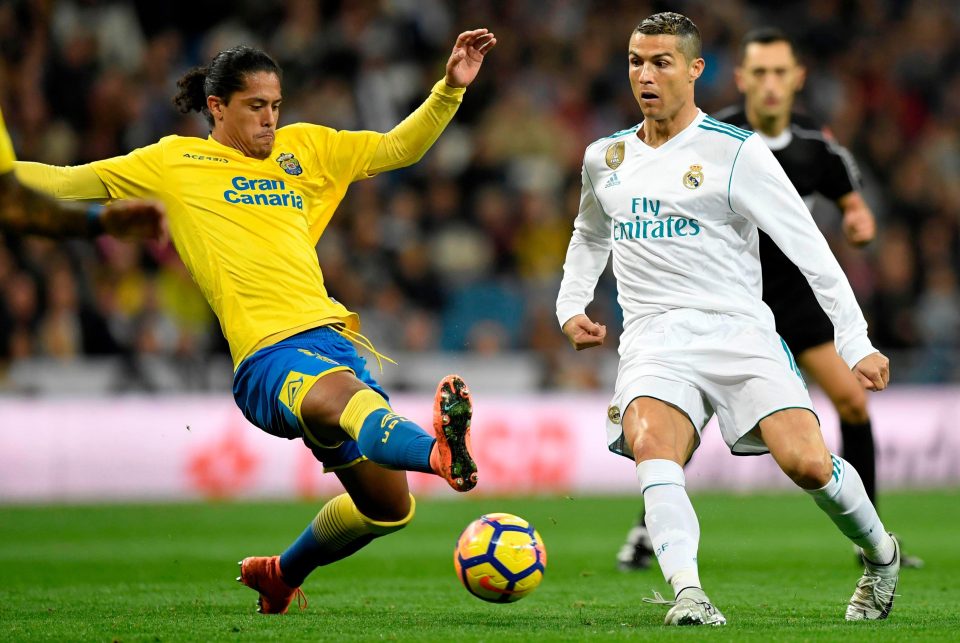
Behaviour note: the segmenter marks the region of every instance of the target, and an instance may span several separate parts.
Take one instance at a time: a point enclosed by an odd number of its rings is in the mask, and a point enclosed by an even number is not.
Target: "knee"
[[[408,494],[403,500],[379,507],[375,517],[361,514],[371,533],[380,536],[395,532],[403,528],[413,520],[416,508],[416,502],[412,494]]]
[[[824,487],[829,481],[832,474],[832,462],[828,452],[799,453],[784,470],[794,483],[804,489],[818,489]]]
[[[630,445],[634,460],[639,463],[656,458],[653,452],[657,451],[654,447],[653,442],[649,437],[639,432],[633,439]]]
[[[337,372],[327,375],[311,387],[304,397],[300,407],[301,418],[306,425],[312,429],[328,432],[333,431],[338,432],[343,429],[341,419],[345,410],[356,395],[363,391],[368,390],[366,386],[350,374]]]
[[[639,431],[633,438],[631,445],[634,460],[638,463],[650,460],[661,459],[677,460],[676,448],[674,442],[669,442],[649,432]]]
[[[870,420],[867,409],[867,399],[866,392],[861,388],[857,388],[839,397],[835,402],[838,414],[842,422],[852,424],[863,424]]]
[[[644,461],[662,459],[683,463],[689,459],[696,442],[696,432],[689,418],[682,411],[663,402],[645,397],[638,397],[629,404],[623,415],[622,424],[624,440],[630,449],[635,461],[639,463]]]

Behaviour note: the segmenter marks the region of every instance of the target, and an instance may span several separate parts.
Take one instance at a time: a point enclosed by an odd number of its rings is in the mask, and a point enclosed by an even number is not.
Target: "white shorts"
[[[717,414],[723,439],[735,455],[767,454],[768,450],[753,430],[763,418],[777,411],[790,408],[803,408],[815,412],[797,363],[785,343],[774,330],[754,320],[740,316],[691,310],[674,310],[643,321],[634,332],[625,333],[621,345],[621,356],[615,393],[608,410],[607,437],[609,450],[633,459],[631,447],[624,440],[621,419],[628,405],[637,397],[652,397],[676,407],[690,419],[696,431],[696,446],[700,441],[700,433],[713,414]]]

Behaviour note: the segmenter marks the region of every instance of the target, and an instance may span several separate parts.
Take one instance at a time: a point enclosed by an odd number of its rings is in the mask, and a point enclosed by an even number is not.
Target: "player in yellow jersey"
[[[171,236],[183,260],[219,318],[235,363],[234,397],[248,419],[263,430],[287,439],[301,439],[325,466],[336,473],[347,492],[328,502],[295,542],[279,556],[244,558],[238,580],[258,591],[261,613],[284,613],[307,575],[314,569],[349,556],[375,538],[403,528],[413,517],[415,507],[403,470],[437,473],[458,491],[467,491],[477,483],[476,466],[469,452],[471,399],[462,378],[450,375],[440,383],[434,406],[434,436],[391,410],[385,393],[370,375],[350,340],[372,346],[360,335],[358,317],[327,295],[314,247],[351,182],[418,161],[450,121],[496,39],[486,28],[460,33],[441,79],[423,104],[389,133],[353,132],[300,123],[276,128],[282,97],[280,68],[263,51],[241,46],[219,53],[210,65],[189,71],[178,83],[180,92],[174,100],[182,111],[202,111],[212,128],[208,139],[172,136],[123,156],[69,169],[18,163],[18,175],[33,186],[72,198],[156,196],[168,207]]]
[[[0,112],[0,229],[17,233],[40,234],[53,237],[93,237],[104,233],[124,238],[159,239],[164,235],[163,207],[157,203],[137,201],[122,201],[104,207],[94,204],[86,208],[73,204],[60,203],[21,185],[14,174],[15,155],[3,117]]]

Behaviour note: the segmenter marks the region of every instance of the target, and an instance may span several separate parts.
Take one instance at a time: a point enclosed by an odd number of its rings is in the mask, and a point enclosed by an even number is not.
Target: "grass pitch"
[[[657,569],[625,575],[615,570],[614,555],[637,512],[636,498],[457,499],[419,502],[415,523],[402,532],[373,543],[350,559],[315,572],[305,584],[309,608],[280,617],[254,614],[255,592],[234,582],[238,560],[247,555],[277,553],[304,528],[321,503],[239,503],[131,506],[0,507],[0,641],[306,641],[331,640],[448,641],[661,640],[688,638],[745,641],[857,641],[958,640],[960,549],[956,536],[960,522],[960,491],[883,495],[882,510],[888,525],[900,533],[909,551],[926,559],[926,569],[903,571],[896,606],[887,622],[845,623],[842,614],[859,575],[851,548],[805,494],[757,496],[699,495],[692,498],[701,518],[701,577],[712,599],[730,621],[725,628],[666,628],[661,625],[665,608],[640,602],[655,589],[670,594]],[[530,520],[542,534],[550,557],[544,583],[533,595],[513,605],[489,605],[467,594],[453,573],[452,550],[459,531],[482,512],[513,512]]]

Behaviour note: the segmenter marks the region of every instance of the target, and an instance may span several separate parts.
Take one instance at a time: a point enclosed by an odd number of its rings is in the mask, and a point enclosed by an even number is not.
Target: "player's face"
[[[805,76],[805,69],[798,64],[790,45],[784,41],[771,43],[750,43],[746,48],[742,65],[736,71],[736,79],[739,90],[745,95],[748,111],[755,113],[762,117],[775,117],[787,115],[792,108],[795,94],[801,89]]]
[[[672,35],[651,35],[634,33],[630,40],[628,52],[629,64],[629,76],[633,93],[645,118],[656,120],[672,118],[685,104],[693,101],[694,83],[703,71],[704,62],[701,57],[689,62],[678,47],[679,39]]]
[[[276,74],[269,72],[255,72],[245,75],[245,87],[231,95],[228,104],[216,99],[217,105],[208,103],[214,118],[214,127],[221,129],[222,140],[227,141],[247,156],[260,159],[267,158],[272,152],[282,96],[280,82]]]

